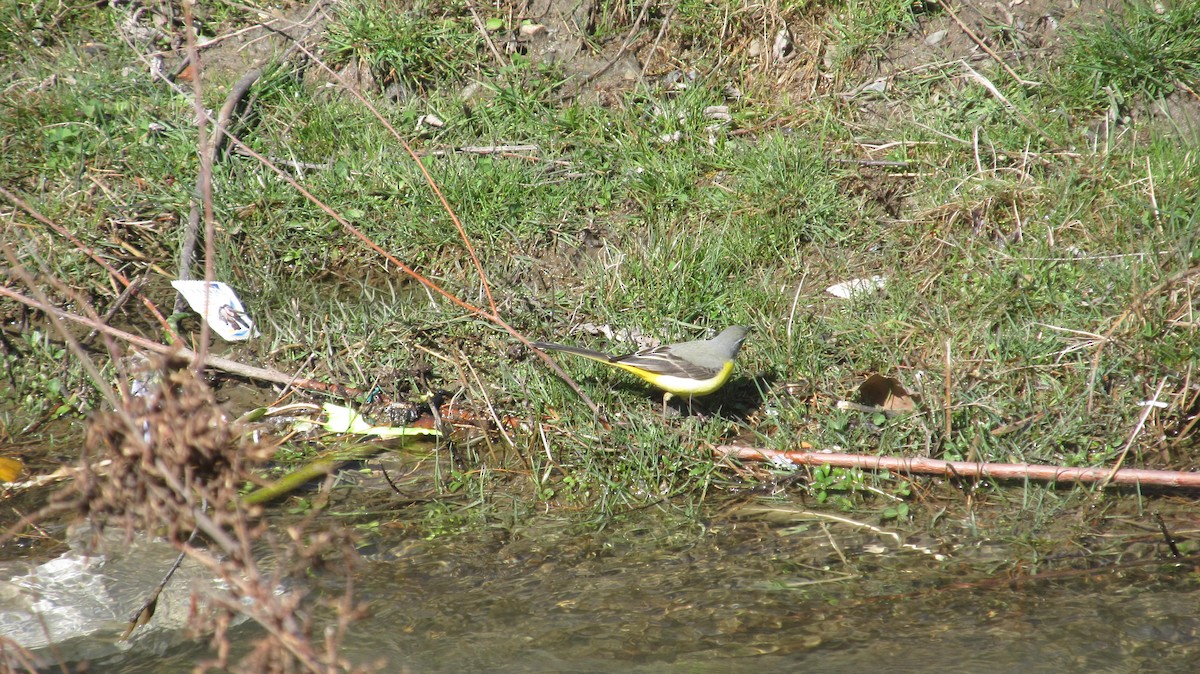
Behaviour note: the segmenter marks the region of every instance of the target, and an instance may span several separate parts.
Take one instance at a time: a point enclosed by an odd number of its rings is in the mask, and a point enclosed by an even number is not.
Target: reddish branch
[[[396,139],[418,166],[431,190],[439,199],[443,208],[453,222],[476,269],[488,302],[488,309],[476,306],[454,295],[386,251],[329,206],[317,198],[283,170],[252,149],[235,135],[226,131],[229,143],[242,153],[256,159],[304,197],[340,224],[343,229],[382,256],[417,282],[468,312],[491,322],[504,330],[527,346],[531,344],[526,337],[502,319],[492,295],[486,275],[462,223],[419,156],[407,141],[375,107],[353,87],[347,85],[341,76],[298,42],[296,47],[343,86],[346,91],[359,100]],[[531,352],[543,361],[579,395],[581,399],[601,421],[605,419],[601,410],[557,363],[542,351],[533,348]]]
[[[946,461],[920,457],[882,457],[853,454],[781,451],[734,445],[717,446],[713,451],[718,455],[754,461],[783,462],[807,465],[824,465],[872,470],[886,470],[904,473],[942,475],[948,477],[963,477],[1001,479],[1022,479],[1057,482],[1103,482],[1112,473],[1112,483],[1191,488],[1200,488],[1200,472],[1187,472],[1135,469],[1120,469],[1114,472],[1107,468],[1097,467],[1074,467],[1028,464],[982,463],[958,461]]]
[[[196,353],[186,348],[163,344],[117,329],[90,318],[71,313],[0,286],[0,296],[4,296],[55,316],[81,324],[149,351],[162,354],[177,353],[187,358],[194,359],[198,357]],[[207,366],[244,377],[288,386],[352,396],[358,395],[362,392],[354,388],[328,384],[313,380],[298,378],[273,369],[251,366],[218,356],[206,355],[202,362]]]
[[[78,249],[102,267],[127,290],[133,283],[119,271],[113,267],[101,256],[64,228],[49,219],[12,192],[0,185],[0,194],[36,220],[50,228],[71,242]],[[138,293],[140,299],[147,308],[156,318],[164,330],[173,339],[179,339],[166,319],[152,302],[144,296]]]
[[[289,175],[262,155],[252,150],[225,127],[220,135],[240,152],[256,159],[341,225],[348,232],[415,280],[471,314],[481,317],[500,327],[523,343],[529,345],[528,339],[505,321],[501,317],[482,266],[462,223],[420,158],[407,141],[379,111],[353,87],[347,86],[342,77],[298,42],[295,46],[328,73],[364,105],[390,132],[413,159],[455,226],[478,273],[487,302],[487,310],[459,298],[390,254],[303,187]],[[532,351],[570,386],[599,418],[605,418],[599,408],[555,361],[541,351]],[[156,351],[167,347],[139,338],[135,340],[127,333],[94,325],[81,317],[67,314],[51,307],[33,304],[36,308],[58,312],[66,318],[87,324],[109,334]],[[244,370],[236,373],[276,382],[282,374],[260,368],[256,374],[249,373]],[[215,364],[216,358],[204,358],[207,364],[231,371],[236,362],[226,361],[223,366]],[[296,380],[295,385],[315,388],[320,383]],[[23,205],[14,195],[5,191],[0,193],[17,203]],[[4,293],[28,304],[28,299],[13,293]],[[197,114],[208,115],[200,109]]]

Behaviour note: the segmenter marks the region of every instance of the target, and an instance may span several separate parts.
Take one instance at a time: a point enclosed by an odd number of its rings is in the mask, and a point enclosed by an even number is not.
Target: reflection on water
[[[1193,671],[1200,658],[1200,616],[1196,578],[1189,570],[1158,566],[1147,570],[986,589],[954,585],[980,576],[973,564],[994,564],[1003,548],[994,544],[965,546],[946,557],[898,547],[879,536],[818,525],[806,530],[745,521],[721,523],[704,530],[690,523],[655,521],[648,512],[643,523],[614,525],[601,533],[579,534],[562,527],[438,539],[378,542],[359,571],[357,594],[373,614],[353,627],[343,654],[362,664],[386,658],[384,671],[439,672],[796,672],[1063,672]],[[135,651],[92,663],[106,671],[183,672],[206,656],[202,642],[179,645],[163,659]]]
[[[576,671],[705,672],[732,671],[905,672],[1194,671],[1200,652],[1196,583],[1181,569],[1175,583],[1114,577],[992,590],[929,590],[955,582],[955,564],[915,552],[875,554],[879,540],[852,535],[838,539],[819,527],[808,534],[782,536],[763,524],[739,523],[683,535],[644,528],[607,534],[582,542],[546,533],[464,549],[453,542],[408,543],[369,565],[359,596],[369,599],[375,615],[357,629],[349,645],[358,658],[388,653],[392,665],[407,665],[415,672],[488,671],[517,672]]]
[[[177,553],[167,544],[136,533],[126,539],[124,533],[112,528],[100,536],[83,527],[69,534],[71,548],[56,557],[36,565],[18,561],[0,562],[0,645],[7,641],[39,654],[44,665],[57,662],[123,660],[126,653],[165,652],[184,641],[189,618],[196,604],[194,595],[202,596],[220,591],[220,584],[191,560],[184,560],[159,598],[151,625],[135,632],[131,641],[120,640],[130,621],[175,561]]]

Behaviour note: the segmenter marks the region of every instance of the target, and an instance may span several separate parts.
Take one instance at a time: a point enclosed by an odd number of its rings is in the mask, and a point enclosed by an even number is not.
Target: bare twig
[[[1192,432],[1200,421],[1200,413],[1196,413],[1191,416],[1191,418],[1175,436],[1171,443],[1173,446],[1183,442],[1191,437]],[[1195,394],[1189,399],[1184,398],[1183,410],[1197,410],[1197,402],[1200,402],[1200,390],[1197,390]],[[1186,380],[1180,394],[1181,398],[1192,388]],[[1189,365],[1189,378],[1191,369]],[[1184,411],[1182,415],[1187,414]]]
[[[133,283],[119,271],[113,267],[102,257],[61,226],[47,218],[15,194],[0,185],[0,194],[29,215],[68,240],[78,249],[102,267],[123,286],[127,288]],[[154,315],[165,332],[175,340],[179,340],[178,336],[162,314],[150,300],[139,294],[139,297],[150,312]]]
[[[332,170],[336,163],[332,160],[322,163],[306,162],[278,157],[279,156],[266,155],[265,158],[269,161],[276,164],[287,166],[297,171],[306,170]],[[239,148],[235,148],[235,152],[239,155],[244,156],[249,156]],[[359,172],[352,171],[350,175],[359,175]]]
[[[28,297],[4,287],[0,287],[0,296],[4,296],[45,312],[53,321],[61,318],[87,326],[152,352],[163,354],[177,352],[186,358],[197,359],[198,354],[186,348],[162,344],[103,324],[96,320],[64,311],[55,307],[48,302]],[[203,364],[236,375],[268,382],[327,392],[344,392],[350,395],[359,395],[361,392],[351,388],[328,384],[307,379],[298,379],[288,374],[271,369],[251,366],[217,356],[209,355],[203,359]]]
[[[1023,85],[1040,86],[1039,82],[1026,80],[1020,76],[1011,68],[978,36],[963,22],[944,0],[939,0],[939,3],[952,19],[968,36],[972,40],[994,59],[1005,71],[1019,83]]]
[[[219,112],[215,127],[213,140],[210,153],[214,161],[219,156],[225,142],[226,134],[231,122],[234,111],[248,93],[251,88],[263,75],[263,68],[255,68],[244,74],[232,88]]]
[[[1173,557],[1179,558],[1183,556],[1177,545],[1177,542],[1168,529],[1164,520],[1160,513],[1154,512],[1153,516],[1160,529],[1165,543],[1168,545]]]
[[[1140,417],[1124,447],[1114,464],[1112,470],[1104,481],[1100,482],[1100,487],[1104,488],[1113,480],[1113,476],[1118,472],[1133,444],[1143,428],[1147,419],[1154,409],[1161,393],[1166,384],[1167,379],[1164,378],[1160,381],[1152,399],[1145,402],[1143,411]]]
[[[118,641],[126,641],[135,629],[148,623],[154,614],[161,594],[181,564],[187,553],[179,551],[173,563],[165,573],[160,582],[143,603],[132,615],[125,631]],[[195,538],[198,532],[195,528],[183,546],[188,546]]]
[[[440,156],[448,154],[457,153],[489,155],[490,154],[501,154],[521,152],[536,152],[540,151],[540,146],[531,144],[511,144],[507,145],[475,146],[463,146],[447,150],[434,150],[418,154],[422,156]]]
[[[199,208],[203,208],[203,220],[205,227],[204,281],[209,284],[214,278],[213,258],[215,253],[214,240],[214,222],[212,192],[212,170],[216,143],[209,137],[207,127],[208,116],[204,108],[202,93],[202,66],[196,46],[196,34],[193,17],[193,1],[182,2],[188,57],[192,63],[194,72],[191,78],[194,109],[197,129],[197,147],[200,163],[196,187],[180,259],[180,279],[188,280],[199,220]],[[194,366],[198,369],[208,350],[211,327],[207,321],[201,321],[199,355]],[[210,315],[208,304],[212,293],[206,293],[203,315]],[[176,300],[176,312],[182,311],[184,300],[181,294]]]
[[[1157,222],[1161,216],[1156,196],[1153,174],[1149,155],[1146,158],[1146,166],[1148,185],[1148,195],[1155,221]]]
[[[943,442],[947,443],[951,440],[952,426],[952,347],[950,339],[947,339],[945,343],[945,371],[944,394],[945,413],[944,420],[944,437]]]
[[[641,76],[644,80],[649,67],[668,28],[672,17],[679,5],[679,2],[673,2],[663,19],[662,24],[644,64],[641,72]]]
[[[832,160],[839,163],[845,163],[871,167],[889,167],[906,168],[911,166],[911,162],[907,161],[883,160],[866,160],[862,159],[837,157]]]
[[[988,479],[1006,479],[1090,483],[1104,481],[1110,472],[1103,467],[1075,467],[1029,464],[1011,464],[937,460],[923,457],[884,457],[854,454],[782,451],[736,445],[725,445],[714,448],[716,455],[755,461],[764,461],[780,464],[825,465],[872,470]],[[1134,469],[1119,469],[1111,481],[1120,484],[1136,484],[1195,489],[1200,487],[1200,472],[1188,472]]]
[[[1124,323],[1146,300],[1179,282],[1200,274],[1200,266],[1195,266],[1168,276],[1165,280],[1138,296],[1103,335],[1104,339],[1098,346],[1092,360],[1092,365],[1088,382],[1088,398],[1087,411],[1091,414],[1093,405],[1095,384],[1099,368],[1100,360],[1105,346],[1113,341],[1112,336]]]
[[[807,270],[797,284],[790,310],[787,325],[786,334],[789,340],[792,338],[792,331],[799,300],[807,274]]]
[[[497,66],[501,68],[505,65],[504,60],[488,33],[486,26],[479,15],[472,0],[466,0],[466,5],[479,32],[493,56]]]
[[[107,324],[125,304],[131,296],[139,291],[144,282],[145,276],[134,280],[113,302],[106,312],[100,319],[102,323]],[[89,342],[97,336],[98,330],[93,329],[81,341],[85,343]]]

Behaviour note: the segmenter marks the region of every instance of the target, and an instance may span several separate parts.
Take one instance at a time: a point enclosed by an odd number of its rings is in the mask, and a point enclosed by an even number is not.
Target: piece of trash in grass
[[[518,31],[519,35],[526,38],[536,36],[546,32],[546,25],[528,22],[524,22],[519,26]]]
[[[886,284],[886,279],[881,276],[874,276],[870,278],[865,278],[855,279],[832,285],[826,289],[826,292],[843,299],[848,299],[852,297],[866,294],[884,289]]]
[[[215,281],[210,283],[200,280],[175,280],[170,283],[187,301],[190,307],[204,318],[215,332],[226,341],[243,341],[262,335],[255,326],[233,289],[225,283]]]
[[[792,57],[794,51],[793,46],[793,38],[786,24],[776,34],[772,48],[772,60],[778,63],[782,63],[788,60]]]
[[[318,427],[333,433],[364,435],[373,435],[383,438],[388,438],[419,435],[443,435],[440,431],[433,429],[409,427],[375,426],[369,423],[361,413],[351,408],[330,403],[326,403],[321,407],[327,421],[320,423],[309,420],[298,420],[292,425],[297,431],[306,432]]]
[[[425,126],[436,128],[441,128],[445,126],[445,122],[441,118],[434,114],[430,113],[431,114],[422,115],[417,119],[416,128],[418,130]]]
[[[776,453],[769,456],[770,463],[776,468],[788,470],[793,470],[797,468],[797,464],[794,462],[783,453]]]
[[[24,469],[24,465],[20,460],[6,457],[0,457],[0,482],[6,483],[13,482],[21,475]]]

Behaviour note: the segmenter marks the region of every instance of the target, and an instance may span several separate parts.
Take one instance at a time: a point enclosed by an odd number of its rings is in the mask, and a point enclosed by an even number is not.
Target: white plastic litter
[[[187,300],[190,307],[204,318],[215,332],[226,341],[244,341],[261,335],[238,297],[231,287],[224,283],[216,281],[209,283],[199,280],[174,280],[171,285]]]

